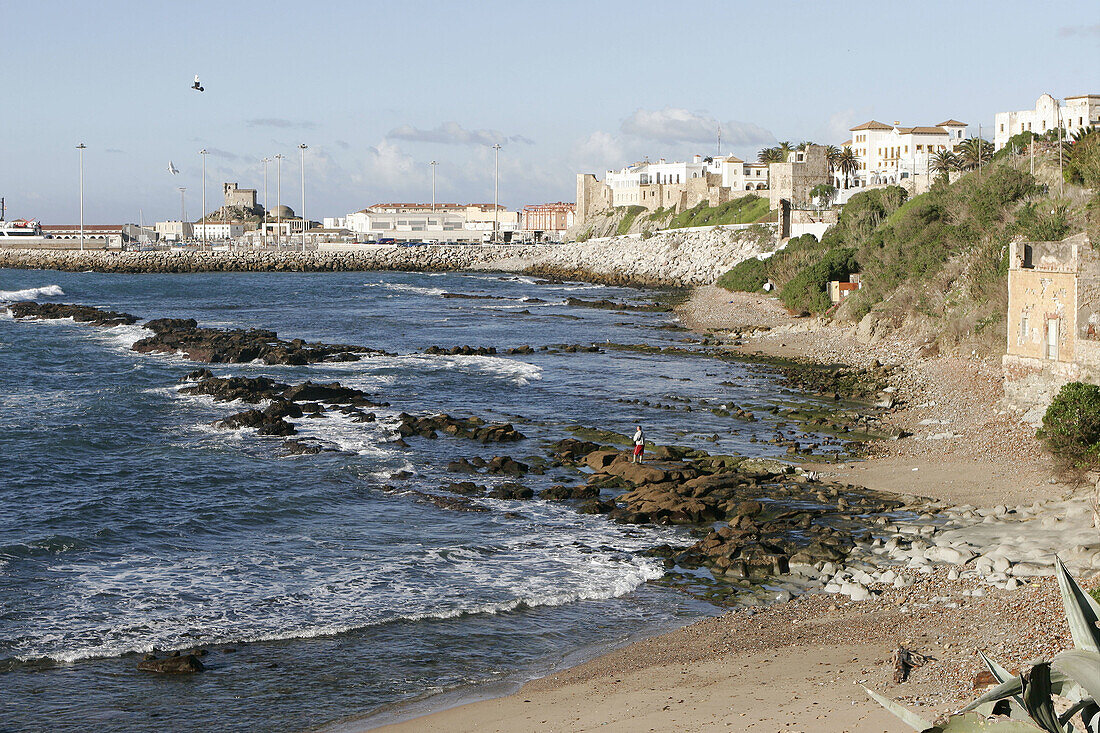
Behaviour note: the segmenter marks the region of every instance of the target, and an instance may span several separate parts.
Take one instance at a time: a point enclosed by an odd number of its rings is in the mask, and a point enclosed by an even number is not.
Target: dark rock
[[[496,499],[521,500],[527,500],[534,497],[533,489],[517,483],[506,482],[490,491],[489,496]]]
[[[205,667],[195,654],[178,655],[158,659],[145,659],[137,664],[138,670],[162,674],[189,674],[203,671]]]
[[[497,456],[488,461],[487,470],[489,474],[517,476],[522,476],[530,470],[530,466],[526,464],[519,462],[507,456]]]
[[[539,498],[548,501],[553,501],[557,502],[571,500],[581,500],[599,497],[600,491],[599,487],[588,485],[576,486],[554,485],[539,493]]]
[[[50,320],[66,318],[71,318],[76,322],[105,327],[135,324],[138,319],[133,315],[126,313],[103,310],[88,306],[51,303],[39,303],[32,301],[24,301],[11,304],[8,308],[14,318],[31,318],[43,320]]]

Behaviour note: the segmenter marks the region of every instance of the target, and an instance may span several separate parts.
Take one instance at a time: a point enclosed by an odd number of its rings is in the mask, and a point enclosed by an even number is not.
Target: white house
[[[933,126],[902,127],[899,123],[889,125],[873,120],[851,128],[852,139],[844,145],[852,149],[858,160],[858,168],[854,173],[855,185],[860,187],[878,184],[896,184],[915,175],[927,173],[931,168],[931,158],[938,152],[955,150],[966,138],[966,123],[950,119]],[[837,178],[836,184],[839,188],[844,183]]]
[[[695,155],[691,161],[678,161],[670,163],[663,158],[654,163],[648,161],[638,162],[617,171],[610,170],[606,171],[604,183],[611,189],[613,206],[625,206],[641,204],[641,187],[652,185],[683,185],[692,179],[705,178],[708,173],[714,174],[719,173],[720,164],[716,165],[714,160]]]
[[[731,189],[731,197],[734,191],[744,191],[763,190],[768,188],[769,174],[769,167],[767,163],[747,162],[731,155],[724,158],[716,158],[714,162],[722,176],[722,186]]]
[[[1090,94],[1064,98],[1064,105],[1049,94],[1043,94],[1037,101],[1034,109],[1010,112],[1003,112],[995,114],[994,142],[996,151],[1002,149],[1011,137],[1020,133],[1030,131],[1038,135],[1061,126],[1066,136],[1082,128],[1095,127],[1100,126],[1100,95]]]
[[[193,225],[194,236],[199,239],[213,240],[224,239],[235,239],[243,235],[244,231],[244,224],[241,222],[215,222],[211,221],[206,223],[200,222]]]
[[[177,220],[170,220],[168,221],[156,222],[154,226],[156,233],[161,240],[166,241],[179,241],[192,238],[193,234],[193,225],[189,222]]]

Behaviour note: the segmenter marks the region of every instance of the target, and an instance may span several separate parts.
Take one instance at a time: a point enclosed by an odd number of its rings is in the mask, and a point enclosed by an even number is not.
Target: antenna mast
[[[720,158],[721,154],[721,126],[719,122],[717,129],[717,154]]]

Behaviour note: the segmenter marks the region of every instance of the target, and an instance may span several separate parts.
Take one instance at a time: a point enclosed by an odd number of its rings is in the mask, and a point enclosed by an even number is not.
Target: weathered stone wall
[[[773,250],[776,244],[773,234],[760,235],[760,231],[715,229],[704,231],[676,231],[643,239],[637,235],[590,240],[584,243],[523,245],[429,245],[414,247],[368,246],[344,250],[295,253],[260,251],[225,252],[161,251],[139,252],[101,252],[22,250],[0,250],[0,267],[122,273],[252,271],[459,271],[468,270],[518,272],[612,284],[650,286],[683,286],[709,284],[742,260]]]

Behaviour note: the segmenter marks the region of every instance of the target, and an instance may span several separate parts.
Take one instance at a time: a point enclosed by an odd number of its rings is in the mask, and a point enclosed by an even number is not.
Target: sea
[[[641,423],[652,441],[747,455],[777,455],[768,439],[793,432],[763,410],[813,399],[786,388],[767,366],[640,350],[607,349],[607,344],[686,345],[671,312],[615,311],[567,304],[567,298],[647,303],[662,293],[502,274],[402,273],[111,274],[0,270],[0,303],[27,299],[90,305],[150,318],[193,317],[203,326],[274,329],[281,337],[364,345],[393,353],[346,363],[302,366],[210,365],[215,375],[268,376],[285,383],[337,381],[376,394],[378,421],[358,424],[336,414],[294,421],[300,433],[339,449],[314,455],[287,456],[281,439],[212,425],[244,407],[181,394],[181,379],[200,366],[178,355],[141,355],[129,347],[146,333],[139,325],[102,328],[65,321],[16,321],[0,307],[0,731],[159,731],[168,728],[231,731],[354,730],[364,714],[381,723],[421,709],[493,695],[634,640],[722,612],[694,596],[661,584],[663,562],[643,552],[658,544],[687,545],[694,541],[686,528],[623,525],[558,502],[479,499],[491,512],[453,512],[424,501],[415,491],[444,495],[449,482],[471,479],[490,486],[506,478],[448,474],[445,464],[463,457],[547,458],[550,444],[584,427],[627,433]],[[446,435],[394,444],[400,412],[477,417],[514,424],[526,440],[488,445]],[[135,669],[143,653],[206,649],[200,674],[162,677]],[[428,346],[534,347],[529,355],[426,356]],[[584,481],[573,469],[552,468],[517,479],[537,492],[553,484]],[[726,405],[757,411],[757,422],[736,421],[706,408]],[[566,352],[559,344],[604,345],[600,352]]]

